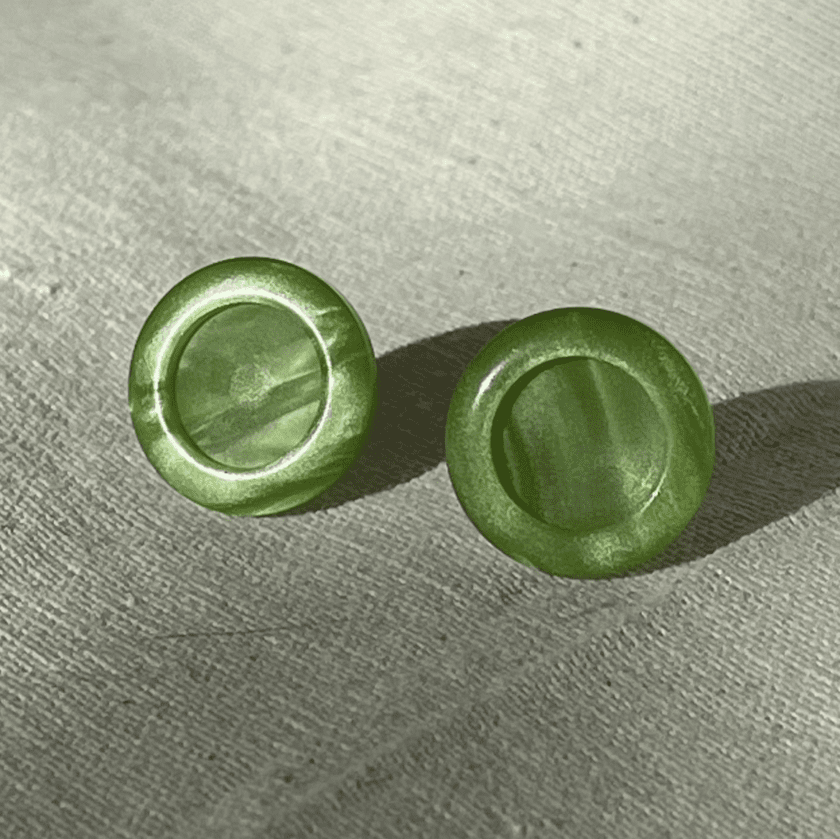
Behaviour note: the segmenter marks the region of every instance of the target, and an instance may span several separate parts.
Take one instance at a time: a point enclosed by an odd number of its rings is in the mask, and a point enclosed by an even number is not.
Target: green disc
[[[150,463],[173,488],[199,505],[232,515],[266,515],[294,508],[319,495],[348,469],[366,441],[376,403],[376,361],[366,328],[347,300],[326,282],[294,264],[258,256],[225,260],[200,269],[176,284],[157,304],[142,327],[134,349],[129,376],[129,404],[136,435]]]
[[[448,412],[445,441],[447,466],[457,498],[474,525],[496,547],[515,560],[554,575],[581,578],[603,577],[626,571],[656,556],[683,531],[703,501],[714,469],[715,437],[712,408],[699,378],[679,351],[655,330],[628,316],[599,308],[571,307],[541,312],[510,325],[493,338],[471,362],[457,384]]]

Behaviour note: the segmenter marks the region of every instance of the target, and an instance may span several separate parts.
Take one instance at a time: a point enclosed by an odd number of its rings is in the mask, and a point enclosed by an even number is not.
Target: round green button
[[[335,482],[356,459],[369,434],[377,394],[375,357],[365,326],[347,300],[326,282],[292,263],[261,257],[244,257],[222,261],[200,269],[176,284],[157,304],[142,327],[134,349],[129,376],[129,404],[136,435],[150,463],[175,490],[204,507],[230,514],[257,516],[285,511],[309,501]]]
[[[679,351],[655,330],[628,316],[599,308],[571,307],[541,312],[510,325],[493,338],[470,363],[456,387],[448,412],[445,441],[447,466],[459,502],[479,531],[494,545],[515,560],[554,575],[583,578],[603,577],[626,571],[656,556],[684,530],[705,497],[715,463],[715,435],[712,408],[699,378]]]

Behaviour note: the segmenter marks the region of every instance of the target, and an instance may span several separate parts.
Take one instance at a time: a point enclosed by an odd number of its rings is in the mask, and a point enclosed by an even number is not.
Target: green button
[[[375,357],[367,331],[349,302],[326,282],[294,264],[267,258],[232,258],[198,270],[174,286],[155,306],[142,328],[134,348],[129,379],[129,404],[136,435],[150,463],[174,489],[202,506],[229,514],[255,516],[281,512],[305,503],[334,483],[357,457],[368,436],[377,396]]]
[[[707,491],[716,460],[713,412],[701,381],[681,353],[661,335],[639,321],[613,311],[587,307],[569,307],[537,313],[503,329],[472,360],[457,385],[448,411],[445,445],[450,478],[461,507],[485,538],[513,559],[553,575],[582,578],[603,577],[624,572],[653,558],[681,533],[697,511]]]

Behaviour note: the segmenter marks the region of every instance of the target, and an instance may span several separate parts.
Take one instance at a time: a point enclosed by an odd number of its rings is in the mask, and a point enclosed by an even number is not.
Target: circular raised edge
[[[129,404],[135,431],[146,456],[162,477],[178,492],[202,506],[231,515],[267,515],[299,506],[322,492],[347,470],[366,442],[376,402],[377,368],[371,341],[361,319],[343,295],[319,277],[292,263],[265,257],[237,257],[210,264],[185,277],[161,298],[141,328],[132,356],[129,377]],[[317,423],[302,444],[274,463],[258,469],[240,469],[215,462],[193,444],[180,423],[175,402],[174,373],[183,348],[201,324],[224,308],[241,303],[256,303],[290,308],[306,325],[318,344],[327,384],[326,399]]]
[[[580,578],[606,577],[627,570],[655,556],[678,536],[698,510],[711,480],[715,458],[715,436],[712,408],[701,382],[683,355],[658,332],[629,316],[599,308],[577,306],[543,311],[525,318],[501,330],[471,361],[457,384],[448,411],[445,434],[446,461],[452,484],[461,507],[482,535],[509,557],[553,575]],[[642,385],[662,419],[667,437],[666,464],[661,481],[642,510],[622,521],[584,534],[546,524],[525,511],[506,491],[493,463],[492,423],[506,393],[523,375],[546,362],[575,357],[589,358],[615,365]]]

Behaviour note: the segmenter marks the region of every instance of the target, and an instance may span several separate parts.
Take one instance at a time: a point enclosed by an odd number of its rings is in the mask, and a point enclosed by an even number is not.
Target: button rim
[[[611,576],[641,564],[656,555],[678,536],[697,512],[709,486],[715,463],[715,429],[711,405],[698,375],[674,345],[646,324],[621,313],[594,307],[572,306],[535,313],[501,330],[470,362],[457,384],[447,413],[445,448],[450,479],[458,501],[477,530],[502,552],[523,564],[557,576],[584,578]],[[528,513],[508,494],[495,468],[492,450],[493,422],[507,391],[524,375],[546,362],[582,356],[615,365],[634,378],[645,390],[661,417],[667,438],[666,465],[659,484],[643,508],[620,522],[585,533],[547,524]]]
[[[129,374],[129,406],[135,433],[148,460],[174,490],[201,506],[231,515],[257,516],[283,512],[306,503],[332,485],[354,463],[369,435],[377,394],[377,365],[366,327],[347,299],[330,284],[298,265],[266,257],[235,257],[204,266],[178,282],[160,299],[143,324],[134,347]],[[286,307],[300,317],[317,343],[327,389],[318,421],[301,445],[269,465],[254,469],[231,467],[216,462],[194,445],[179,422],[173,382],[181,352],[197,329],[213,315],[239,302]]]

